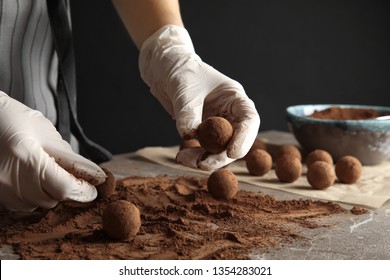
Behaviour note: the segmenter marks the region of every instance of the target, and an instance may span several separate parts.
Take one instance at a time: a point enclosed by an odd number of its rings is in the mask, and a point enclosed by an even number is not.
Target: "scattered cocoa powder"
[[[118,181],[114,194],[107,199],[88,203],[70,202],[62,202],[50,210],[37,210],[30,215],[17,218],[13,215],[2,215],[0,222],[0,247],[9,243],[22,259],[246,259],[252,250],[267,250],[305,238],[305,230],[328,226],[324,220],[319,220],[318,217],[348,212],[339,205],[331,202],[304,200],[277,200],[272,196],[240,190],[231,201],[220,201],[213,198],[207,190],[207,178],[199,177],[161,177],[131,177]],[[131,202],[140,210],[142,225],[134,239],[125,241],[113,240],[102,229],[102,217],[104,210],[110,203],[118,200],[125,200]]]
[[[360,120],[376,118],[380,115],[378,111],[366,108],[345,108],[337,107],[333,106],[323,110],[318,111],[314,111],[309,117],[320,119],[331,120]]]

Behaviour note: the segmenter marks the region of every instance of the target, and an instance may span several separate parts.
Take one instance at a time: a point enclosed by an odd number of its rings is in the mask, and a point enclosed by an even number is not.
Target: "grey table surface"
[[[390,201],[387,201],[380,209],[368,209],[368,213],[360,215],[354,215],[350,213],[321,218],[329,226],[316,229],[305,230],[302,234],[309,238],[266,251],[257,251],[255,247],[250,254],[250,258],[255,259],[287,259],[306,260],[315,259],[330,260],[334,259],[341,260],[390,260]],[[148,176],[169,175],[173,176],[177,175],[200,176],[199,173],[175,169],[159,165],[139,157],[133,153],[116,155],[112,161],[102,164],[113,172],[117,179],[129,176]],[[239,189],[258,192],[259,190],[276,198],[285,200],[307,198],[302,196],[268,188],[263,188],[240,182]],[[12,250],[10,246],[5,245],[0,248],[0,259],[18,259],[18,257]],[[292,140],[288,134],[278,135],[278,141],[281,143]],[[352,205],[344,204],[340,204],[347,209],[352,208]]]

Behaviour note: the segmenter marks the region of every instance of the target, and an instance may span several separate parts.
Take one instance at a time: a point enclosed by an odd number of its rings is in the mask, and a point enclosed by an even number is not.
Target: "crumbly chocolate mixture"
[[[365,108],[347,108],[335,107],[331,107],[326,109],[318,111],[313,112],[309,117],[321,119],[334,120],[360,120],[376,118],[376,117],[380,116],[379,112],[371,109]]]
[[[115,193],[107,199],[100,199],[89,203],[63,202],[50,210],[40,210],[23,218],[16,219],[11,215],[2,215],[0,234],[0,247],[8,243],[22,259],[247,259],[251,250],[265,250],[275,247],[279,247],[298,239],[306,238],[304,234],[305,230],[328,226],[318,218],[348,211],[335,203],[309,200],[298,200],[280,201],[269,195],[241,191],[230,201],[216,200],[207,191],[205,178],[189,177],[173,177],[161,176],[152,178],[138,177],[131,177],[118,181]],[[120,199],[130,201],[138,207],[141,213],[141,228],[134,239],[126,241],[116,241],[107,236],[102,229],[102,213],[109,203]]]

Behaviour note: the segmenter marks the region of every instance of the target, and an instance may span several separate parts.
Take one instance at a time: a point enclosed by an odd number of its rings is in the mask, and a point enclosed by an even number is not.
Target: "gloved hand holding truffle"
[[[176,119],[176,128],[183,139],[195,138],[197,129],[202,120],[212,116],[221,116],[227,119],[233,125],[234,133],[225,151],[205,157],[203,148],[183,149],[177,155],[178,162],[189,167],[211,170],[217,169],[245,156],[251,147],[257,135],[260,123],[260,119],[254,104],[247,96],[241,84],[224,75],[212,67],[202,61],[200,57],[196,54],[190,37],[186,29],[175,25],[166,25],[156,32],[143,43],[140,52],[139,64],[142,77],[149,87],[152,93],[172,117]]]
[[[62,139],[60,135],[50,121],[39,112],[31,109],[0,91],[0,207],[16,211],[33,211],[36,207],[53,208],[59,201],[67,199],[84,202],[91,201],[96,198],[97,192],[94,186],[103,183],[106,177],[102,169],[94,163],[73,152],[70,145]]]

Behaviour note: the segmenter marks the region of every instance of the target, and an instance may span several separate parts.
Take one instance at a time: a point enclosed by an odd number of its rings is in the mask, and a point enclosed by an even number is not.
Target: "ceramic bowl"
[[[286,109],[288,126],[290,130],[302,147],[307,152],[317,149],[322,149],[328,151],[333,157],[335,161],[345,155],[351,155],[356,157],[361,161],[363,165],[375,165],[390,159],[390,120],[379,120],[375,119],[359,120],[326,120],[309,117],[314,111],[320,111],[330,107],[353,108],[363,108],[372,109],[378,111],[380,115],[390,115],[390,107],[362,105],[322,104],[320,105],[299,105],[291,106]]]

